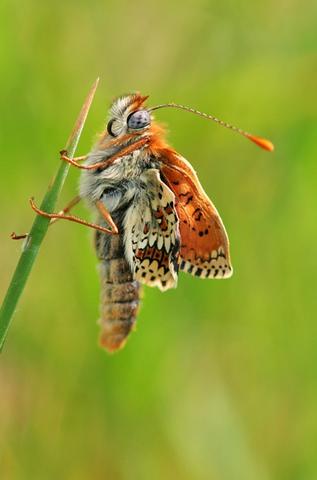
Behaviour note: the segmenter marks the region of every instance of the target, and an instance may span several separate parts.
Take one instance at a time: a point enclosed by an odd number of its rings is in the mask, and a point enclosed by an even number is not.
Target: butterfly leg
[[[65,214],[71,210],[74,206],[78,204],[81,199],[81,197],[80,196],[76,196],[59,212],[57,213],[61,214]],[[11,239],[16,240],[24,239],[28,237],[29,234],[28,233],[22,234],[17,235],[15,232],[12,232],[10,236],[11,236]],[[60,218],[53,218],[50,223],[49,226],[50,226],[55,223]]]
[[[118,229],[112,218],[110,214],[106,208],[104,204],[101,200],[100,200],[96,202],[96,206],[99,211],[101,215],[111,227],[112,229],[112,233],[115,234],[119,234]]]
[[[14,232],[13,231],[10,235],[10,238],[13,240],[19,240],[27,238],[29,234],[27,233],[23,234],[19,234],[19,235]]]
[[[59,213],[48,213],[41,210],[35,205],[33,198],[31,198],[30,201],[31,207],[37,214],[47,218],[54,219],[62,219],[71,221],[75,223],[78,223],[93,229],[100,231],[104,233],[115,234],[115,232],[109,229],[94,223],[88,222],[85,220],[81,219],[78,217],[71,215],[67,215]]]
[[[129,154],[147,145],[148,145],[150,139],[149,136],[144,136],[146,137],[143,137],[139,140],[130,145],[129,145],[121,150],[116,154],[109,158],[104,162],[100,162],[91,166],[91,167],[96,168],[105,168],[112,164],[113,162],[119,158]]]
[[[132,144],[122,149],[117,153],[111,157],[108,158],[101,162],[96,163],[91,165],[81,165],[77,162],[80,161],[86,160],[87,156],[79,157],[72,159],[67,156],[67,152],[64,150],[61,151],[61,159],[80,169],[86,170],[90,170],[101,169],[105,168],[112,164],[115,160],[119,158],[129,154],[136,150],[141,148],[146,145],[149,141],[149,137],[144,137]]]
[[[67,150],[61,150],[60,153],[60,158],[70,164],[77,167],[78,168],[84,168],[84,166],[78,164],[80,163],[77,163],[83,161],[87,159],[88,155],[81,156],[72,158],[68,157],[68,153]]]
[[[80,202],[81,198],[78,194],[77,196],[72,199],[62,210],[57,213],[60,214],[65,214],[72,210],[72,208]],[[49,226],[55,223],[59,219],[57,218],[53,218],[50,223]]]

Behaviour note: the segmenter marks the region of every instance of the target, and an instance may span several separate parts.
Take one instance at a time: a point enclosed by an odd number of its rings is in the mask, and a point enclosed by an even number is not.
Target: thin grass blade
[[[10,284],[0,310],[0,352],[2,350],[12,318],[19,300],[23,291],[41,245],[47,232],[50,220],[41,216],[36,216]],[[67,142],[65,147],[70,157],[74,156],[85,122],[95,94],[100,79],[97,79],[91,88],[79,114],[71,134]],[[55,177],[51,183],[41,203],[40,209],[50,213],[54,211],[57,199],[62,188],[68,173],[70,165],[62,161]]]

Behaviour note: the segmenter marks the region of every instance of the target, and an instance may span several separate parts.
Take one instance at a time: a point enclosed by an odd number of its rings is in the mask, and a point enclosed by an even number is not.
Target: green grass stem
[[[50,219],[37,215],[32,226],[16,268],[2,305],[0,312],[0,351],[2,350],[12,318],[31,271],[33,265],[37,256],[42,243],[49,227]],[[83,105],[72,132],[66,144],[66,149],[70,157],[74,156],[85,122],[97,88],[99,79],[97,79],[93,85]],[[62,161],[55,177],[51,183],[46,193],[40,206],[40,209],[49,213],[53,212],[59,195],[68,173],[70,165],[66,162]]]

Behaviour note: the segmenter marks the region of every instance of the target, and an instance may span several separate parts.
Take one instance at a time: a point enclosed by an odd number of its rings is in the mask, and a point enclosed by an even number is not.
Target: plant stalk
[[[0,312],[0,352],[2,350],[8,331],[14,313],[31,271],[33,265],[35,261],[42,243],[49,227],[50,219],[37,215],[32,226],[16,268],[2,305]],[[86,119],[98,85],[99,79],[97,79],[90,90],[77,119],[72,132],[66,144],[65,151],[66,149],[70,158],[74,156]],[[57,199],[67,176],[70,166],[67,162],[62,161],[55,177],[51,183],[41,203],[40,209],[51,214],[54,211]]]

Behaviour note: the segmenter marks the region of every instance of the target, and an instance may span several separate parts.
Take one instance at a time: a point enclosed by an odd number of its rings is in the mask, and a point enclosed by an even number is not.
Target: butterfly
[[[109,111],[109,120],[104,131],[88,156],[70,159],[66,151],[61,152],[64,160],[82,169],[79,199],[84,199],[96,214],[96,223],[90,223],[66,214],[66,210],[54,216],[82,223],[95,229],[95,247],[100,264],[101,294],[100,341],[102,346],[111,352],[123,347],[135,324],[139,306],[141,284],[157,288],[163,291],[176,287],[180,271],[205,279],[228,279],[233,273],[231,262],[228,237],[220,215],[204,190],[191,164],[166,142],[164,128],[154,120],[153,112],[161,108],[177,108],[188,111],[214,121],[248,138],[266,150],[273,150],[271,142],[243,131],[214,117],[185,106],[173,103],[162,104],[151,108],[146,106],[147,96],[136,93],[122,96],[114,100]]]

